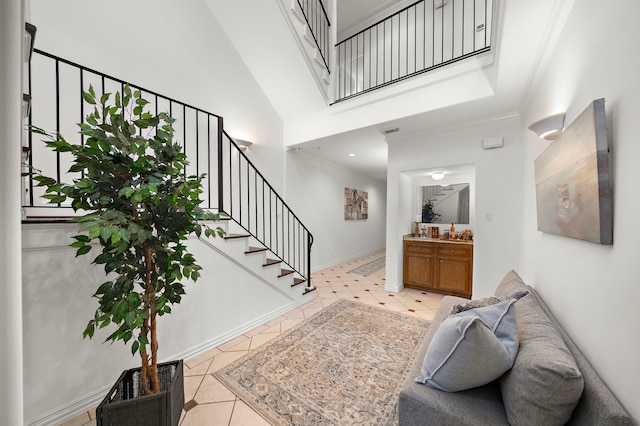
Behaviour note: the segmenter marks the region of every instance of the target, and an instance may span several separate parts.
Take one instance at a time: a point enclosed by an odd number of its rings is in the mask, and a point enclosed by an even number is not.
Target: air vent
[[[381,132],[385,135],[395,133],[400,131],[399,127],[398,127],[390,129],[384,130]]]

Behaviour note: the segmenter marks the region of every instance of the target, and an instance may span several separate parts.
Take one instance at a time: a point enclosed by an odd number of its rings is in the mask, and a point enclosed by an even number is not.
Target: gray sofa
[[[600,378],[551,313],[534,289],[524,283],[515,272],[510,271],[496,289],[495,295],[509,296],[522,291],[530,292],[513,305],[520,335],[520,348],[513,368],[498,379],[486,385],[458,392],[444,392],[414,381],[419,376],[425,354],[441,322],[446,319],[452,306],[469,301],[458,297],[445,296],[400,391],[398,408],[400,425],[506,425],[510,424],[527,425],[564,423],[564,421],[553,421],[538,412],[538,407],[527,403],[528,397],[535,394],[551,404],[569,404],[568,425],[632,425],[631,418]],[[550,330],[540,329],[539,324],[546,322],[556,330],[566,346],[565,355],[573,358],[581,376],[579,384],[572,378],[568,378],[568,386],[580,386],[573,402],[565,401],[555,385],[548,389],[544,389],[544,377],[546,366],[534,365],[535,370],[528,376],[519,374],[527,367],[527,363],[546,362],[545,357],[558,359],[563,357],[553,352],[557,346],[564,346],[561,342],[545,341]],[[522,340],[530,333],[529,328],[539,335],[526,343]]]

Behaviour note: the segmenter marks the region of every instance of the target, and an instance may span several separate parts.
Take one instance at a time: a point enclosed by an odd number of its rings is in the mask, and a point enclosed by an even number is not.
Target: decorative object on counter
[[[423,205],[422,212],[422,222],[428,223],[432,223],[437,222],[441,215],[433,211],[434,206],[432,201],[431,200],[427,200],[427,202]]]
[[[415,218],[415,226],[414,233],[416,236],[420,236],[420,225],[421,219],[420,215],[416,215]]]
[[[432,238],[437,239],[440,237],[439,232],[439,227],[435,226],[433,226],[428,228],[429,230],[429,236]]]
[[[472,240],[473,238],[473,234],[472,230],[468,229],[464,230],[460,233],[460,239],[465,240]]]
[[[455,229],[455,222],[452,222],[451,224],[450,231],[451,233],[455,233],[456,232]]]

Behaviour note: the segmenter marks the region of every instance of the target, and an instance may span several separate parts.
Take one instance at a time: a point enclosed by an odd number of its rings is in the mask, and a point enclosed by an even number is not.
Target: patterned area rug
[[[385,258],[384,256],[380,258],[360,266],[352,270],[348,271],[348,273],[353,273],[365,276],[369,276],[385,266]]]
[[[215,373],[216,377],[244,401],[274,425],[397,425],[397,406],[399,389],[420,342],[426,334],[430,322],[345,299],[341,299],[257,350]]]

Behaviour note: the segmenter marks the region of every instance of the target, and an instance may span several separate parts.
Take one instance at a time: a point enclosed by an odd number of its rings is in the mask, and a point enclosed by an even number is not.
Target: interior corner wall
[[[385,248],[385,232],[387,196],[385,182],[363,176],[310,157],[301,152],[288,151],[286,155],[287,175],[287,200],[291,200],[290,206],[314,237],[312,249],[312,270],[317,271]],[[344,188],[352,188],[368,192],[368,218],[360,220],[344,220]]]
[[[526,102],[523,125],[526,150],[523,227],[525,231],[522,269],[523,279],[535,287],[598,373],[633,417],[635,423],[640,423],[640,409],[637,386],[640,381],[640,364],[636,361],[640,348],[637,327],[640,322],[638,272],[638,245],[640,230],[637,225],[640,200],[638,193],[640,147],[638,143],[640,108],[640,57],[634,53],[640,36],[637,18],[640,14],[640,3],[621,0],[612,0],[604,7],[599,0],[581,0],[574,3],[540,82]],[[611,173],[613,196],[613,246],[604,246],[536,231],[534,161],[547,145],[524,128],[529,124],[557,112],[566,111],[565,126],[572,122],[592,101],[604,97],[610,153],[613,159]]]
[[[225,129],[230,136],[254,142],[251,159],[275,188],[279,191],[283,191],[283,125],[281,119],[207,6],[200,0],[181,2],[166,0],[114,0],[107,2],[76,0],[31,0],[31,22],[38,28],[34,47],[50,53],[223,117]]]
[[[491,295],[506,272],[517,267],[520,260],[520,252],[522,188],[521,158],[522,154],[520,119],[515,115],[505,120],[488,121],[437,134],[420,134],[400,140],[389,141],[389,153],[387,191],[389,195],[387,218],[387,249],[386,288],[390,291],[402,290],[402,236],[411,232],[415,206],[414,183],[405,172],[462,165],[475,165],[475,189],[471,191],[475,199],[475,217],[469,220],[474,224],[474,264],[472,293],[475,298]],[[491,136],[504,136],[504,147],[486,150],[482,148],[482,139]],[[491,219],[487,220],[488,213]]]

